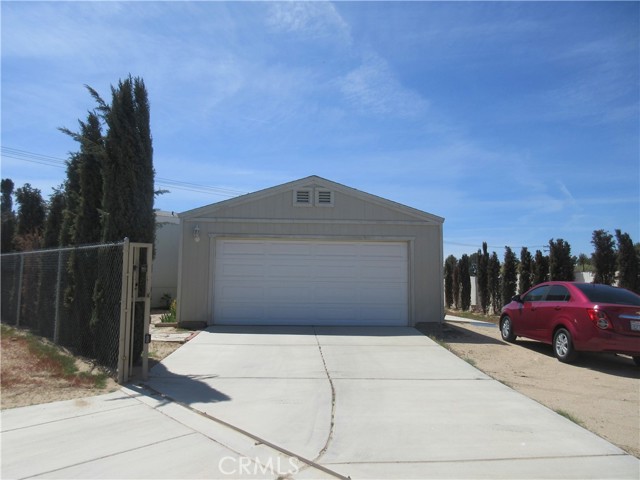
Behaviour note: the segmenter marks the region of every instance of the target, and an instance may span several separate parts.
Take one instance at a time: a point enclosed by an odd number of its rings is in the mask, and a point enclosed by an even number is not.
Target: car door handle
[[[563,308],[559,306],[556,306],[554,309],[557,311],[561,310]]]

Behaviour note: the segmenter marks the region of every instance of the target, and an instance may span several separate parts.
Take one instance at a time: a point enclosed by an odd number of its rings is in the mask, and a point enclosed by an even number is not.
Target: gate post
[[[117,379],[118,383],[122,384],[128,380],[129,376],[128,366],[129,366],[130,349],[129,334],[131,322],[131,304],[130,299],[131,285],[131,275],[129,253],[130,255],[129,239],[125,237],[123,245],[122,276],[120,310],[119,347],[117,374]]]

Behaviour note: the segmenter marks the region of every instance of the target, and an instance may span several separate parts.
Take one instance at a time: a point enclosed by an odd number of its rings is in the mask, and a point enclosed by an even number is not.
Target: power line
[[[529,249],[540,248],[548,248],[548,245],[540,245],[520,246],[512,247],[508,245],[494,246],[496,245],[487,245],[487,248],[496,249],[503,249],[508,246],[513,249],[518,249],[525,248]],[[453,241],[448,241],[446,240],[442,243],[446,244],[467,247],[476,248],[481,249],[475,244],[470,244],[457,242]]]
[[[211,186],[175,180],[159,177],[155,177],[155,184],[158,186],[172,188],[199,193],[229,197],[233,197],[246,194],[247,192],[220,187]],[[2,146],[1,149],[3,158],[7,158],[59,168],[66,168],[67,164],[66,160],[59,158],[18,149]]]

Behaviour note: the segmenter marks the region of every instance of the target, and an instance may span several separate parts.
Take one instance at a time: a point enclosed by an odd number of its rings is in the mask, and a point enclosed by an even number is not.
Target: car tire
[[[553,349],[555,357],[561,362],[566,363],[570,363],[576,359],[578,355],[573,345],[572,337],[569,331],[565,328],[561,328],[556,331],[553,340]]]
[[[515,342],[516,336],[513,331],[513,324],[511,318],[507,315],[502,317],[500,324],[500,330],[502,338],[505,341],[511,343]]]
[[[640,366],[640,356],[633,356],[632,358],[636,366]]]

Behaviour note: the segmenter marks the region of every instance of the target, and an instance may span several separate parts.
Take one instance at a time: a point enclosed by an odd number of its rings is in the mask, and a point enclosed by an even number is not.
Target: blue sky
[[[144,78],[150,97],[156,178],[213,187],[208,193],[172,187],[155,201],[157,209],[183,211],[314,174],[444,217],[445,255],[475,252],[485,240],[502,257],[504,245],[539,249],[553,237],[568,240],[574,254],[592,252],[591,235],[594,229],[621,229],[640,242],[640,2],[308,2],[2,2],[2,176],[40,188],[46,197],[65,179],[62,161],[78,146],[56,128],[63,126],[73,129],[95,105],[83,85],[89,84],[109,100],[110,86],[130,74]]]

